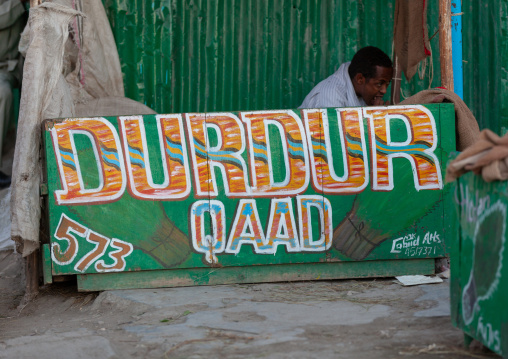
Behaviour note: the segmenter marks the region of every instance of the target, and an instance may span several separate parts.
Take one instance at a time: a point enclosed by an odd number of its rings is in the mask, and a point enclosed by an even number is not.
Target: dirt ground
[[[452,326],[449,314],[448,283],[444,283],[414,287],[403,287],[392,279],[347,280],[197,287],[79,293],[73,283],[54,284],[42,287],[37,297],[31,302],[20,305],[23,295],[22,261],[16,254],[5,251],[0,253],[0,358],[264,358],[500,358],[487,352],[479,345],[469,350],[464,350],[462,332]]]

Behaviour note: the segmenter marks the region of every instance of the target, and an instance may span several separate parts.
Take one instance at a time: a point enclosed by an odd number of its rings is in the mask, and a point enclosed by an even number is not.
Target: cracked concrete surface
[[[450,324],[448,282],[416,287],[402,287],[390,279],[348,280],[191,287],[184,288],[106,291],[101,293],[78,293],[74,285],[64,284],[43,287],[39,296],[20,311],[16,307],[22,296],[19,286],[19,262],[15,260],[15,255],[3,253],[0,263],[0,352],[0,358],[215,358],[392,358],[417,356],[421,358],[466,358],[470,353],[462,349],[462,333]],[[475,357],[483,357],[482,353],[475,353]]]

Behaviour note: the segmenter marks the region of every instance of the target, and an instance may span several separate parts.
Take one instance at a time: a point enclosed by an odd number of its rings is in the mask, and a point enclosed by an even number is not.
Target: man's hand
[[[373,102],[373,106],[386,106],[390,105],[389,102],[389,101],[384,102],[382,97],[378,96],[376,97],[375,97]]]

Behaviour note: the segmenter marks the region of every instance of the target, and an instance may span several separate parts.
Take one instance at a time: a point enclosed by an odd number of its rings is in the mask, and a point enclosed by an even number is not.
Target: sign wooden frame
[[[321,279],[425,273],[433,272],[433,258],[442,257],[448,252],[446,245],[450,233],[448,201],[450,194],[443,181],[446,158],[455,148],[454,113],[452,104],[331,109],[198,113],[48,120],[44,125],[50,244],[45,248],[46,282],[56,275],[77,275],[80,290],[313,279]]]

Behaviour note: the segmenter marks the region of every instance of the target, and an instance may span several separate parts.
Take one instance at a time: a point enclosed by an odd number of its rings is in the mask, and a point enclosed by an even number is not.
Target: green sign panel
[[[448,104],[309,110],[289,110],[213,113],[197,113],[69,119],[49,121],[45,124],[46,167],[49,196],[50,247],[52,274],[56,275],[208,268],[228,268],[260,265],[326,263],[433,258],[446,254],[446,239],[450,233],[446,198],[449,194],[443,180],[445,158],[455,149],[454,116],[453,106]]]
[[[480,176],[469,173],[455,181],[455,205],[457,218],[454,222],[459,226],[453,245],[452,258],[452,317],[454,324],[495,352],[505,357],[508,353],[508,312],[505,307],[508,296],[508,247],[506,227],[507,222],[508,190],[506,182],[485,183]]]

